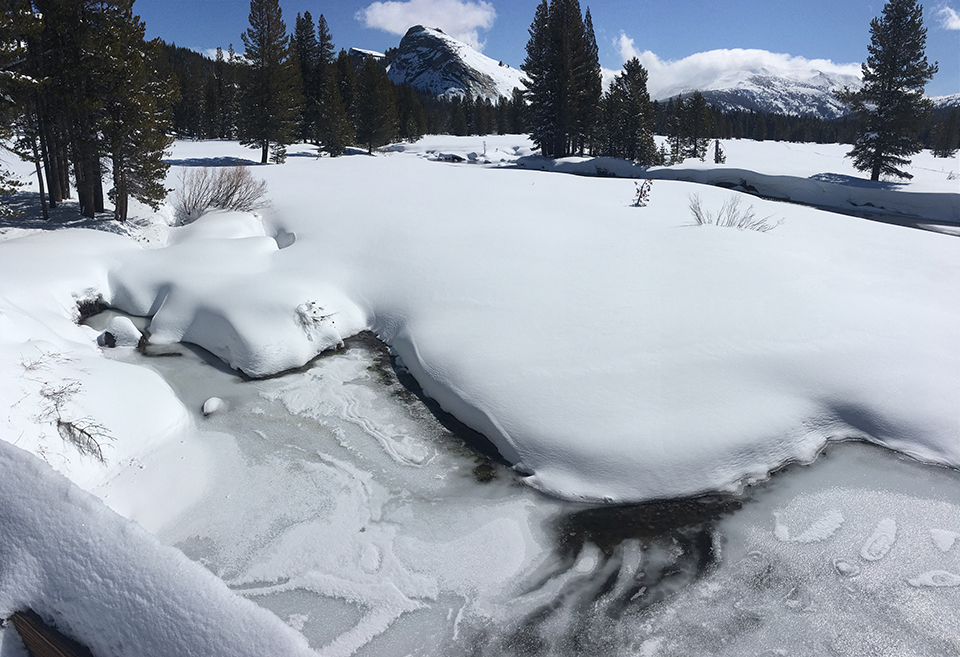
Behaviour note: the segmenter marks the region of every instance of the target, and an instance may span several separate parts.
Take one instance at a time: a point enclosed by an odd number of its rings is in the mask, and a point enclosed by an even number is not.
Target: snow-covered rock
[[[101,346],[112,347],[134,347],[138,346],[142,335],[135,325],[129,318],[121,316],[117,316],[112,318],[106,329],[98,338],[98,343]]]
[[[435,28],[427,28],[419,25],[410,28],[401,41],[396,54],[388,70],[388,75],[394,83],[407,85],[420,90],[446,97],[464,96],[468,93],[475,97],[480,96],[494,101],[501,96],[509,97],[514,88],[524,88],[522,72],[478,52],[470,46],[455,39]]]
[[[202,407],[202,412],[205,417],[221,411],[225,408],[226,402],[222,399],[218,397],[209,397],[204,403]]]

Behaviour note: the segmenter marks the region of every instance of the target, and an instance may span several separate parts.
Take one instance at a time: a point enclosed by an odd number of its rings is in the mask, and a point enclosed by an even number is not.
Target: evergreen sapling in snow
[[[726,164],[726,157],[718,139],[715,140],[714,157],[714,164]]]

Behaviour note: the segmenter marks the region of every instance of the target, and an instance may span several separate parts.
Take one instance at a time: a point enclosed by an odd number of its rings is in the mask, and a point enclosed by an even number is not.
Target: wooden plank
[[[64,635],[53,627],[44,622],[42,618],[31,609],[20,612],[15,612],[9,619],[19,634],[31,657],[94,657],[89,649],[76,641]]]

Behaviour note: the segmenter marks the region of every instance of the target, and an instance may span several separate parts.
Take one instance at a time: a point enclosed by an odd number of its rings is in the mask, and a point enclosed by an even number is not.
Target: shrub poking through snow
[[[337,312],[326,312],[324,307],[313,301],[309,301],[299,305],[296,309],[296,318],[299,325],[310,341],[325,339],[331,339],[335,336],[335,345],[338,349],[343,347],[343,342],[335,328],[332,318]]]
[[[720,144],[719,140],[715,140],[714,157],[714,164],[726,164],[726,157],[724,152]]]
[[[90,418],[66,419],[64,412],[64,408],[71,398],[81,390],[81,382],[70,379],[57,384],[45,384],[39,392],[44,401],[44,406],[37,419],[43,422],[49,421],[54,423],[62,439],[71,444],[82,454],[91,456],[101,463],[106,463],[102,448],[102,442],[114,440],[105,427]]]
[[[635,181],[635,196],[633,206],[636,207],[646,207],[648,202],[653,183],[653,179],[648,179],[640,183]]]
[[[267,189],[266,181],[256,180],[245,165],[231,167],[199,167],[186,169],[182,171],[175,199],[175,208],[178,221],[181,225],[190,223],[210,208],[240,211],[250,211],[262,206]]]
[[[760,218],[756,217],[752,205],[745,209],[740,208],[740,197],[732,196],[724,203],[716,215],[703,208],[699,195],[690,195],[689,200],[689,207],[697,225],[713,225],[765,232],[772,230],[782,224],[782,219],[773,223],[770,222],[771,216]]]
[[[82,385],[80,381],[73,379],[64,379],[57,383],[46,382],[44,372],[49,372],[51,364],[66,364],[72,360],[57,352],[42,352],[34,359],[21,358],[19,364],[23,371],[23,377],[40,385],[39,395],[42,399],[40,411],[35,417],[35,421],[42,423],[50,422],[55,425],[62,440],[71,444],[82,454],[94,457],[101,464],[107,463],[101,447],[104,442],[115,440],[106,427],[88,417],[70,418],[66,408],[73,397],[81,391]]]

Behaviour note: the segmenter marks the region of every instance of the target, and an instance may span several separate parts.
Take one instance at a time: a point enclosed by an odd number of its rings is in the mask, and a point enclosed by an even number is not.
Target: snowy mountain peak
[[[418,25],[410,28],[401,40],[396,54],[388,70],[388,75],[394,83],[405,84],[417,89],[445,97],[464,96],[468,93],[493,100],[500,96],[510,96],[514,88],[523,88],[522,72],[478,52],[470,46],[447,35],[438,29]]]
[[[960,107],[960,94],[950,94],[952,95],[939,96],[931,98],[935,110],[952,109],[950,108]]]
[[[681,94],[688,96],[698,89],[710,104],[725,110],[747,110],[796,115],[812,115],[827,119],[839,118],[848,112],[848,108],[834,96],[834,92],[845,87],[858,90],[862,85],[860,78],[854,75],[836,71],[827,72],[816,66],[794,66],[787,67],[760,66],[723,72],[717,75],[711,75],[709,70],[697,71],[692,79],[679,81],[655,91],[657,98],[663,101]]]

